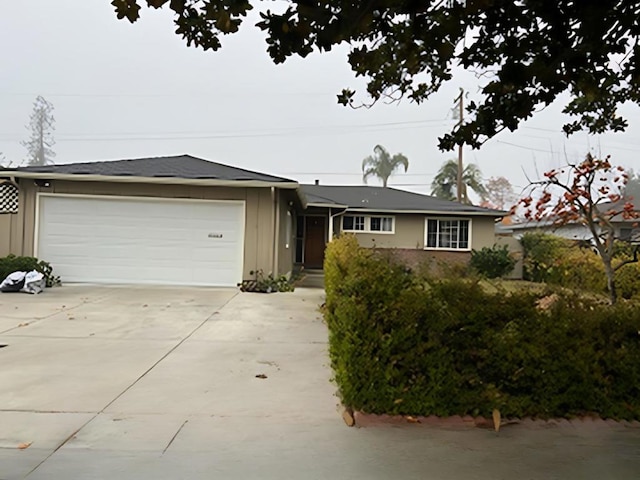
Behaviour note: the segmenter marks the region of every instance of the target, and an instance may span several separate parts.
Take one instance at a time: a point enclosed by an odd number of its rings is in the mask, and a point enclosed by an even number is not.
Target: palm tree
[[[381,179],[383,183],[383,187],[387,187],[389,177],[402,165],[406,173],[409,163],[407,158],[402,154],[398,154],[391,156],[387,150],[381,145],[374,146],[374,155],[366,157],[362,162],[363,180],[366,184],[368,177],[374,176]]]
[[[441,167],[433,180],[431,194],[439,198],[454,201],[457,199],[457,182],[458,164],[456,159],[449,159]],[[467,192],[467,188],[469,188],[479,195],[481,198],[485,198],[487,193],[482,181],[482,174],[476,164],[469,164],[463,169],[462,180],[462,196],[461,194],[462,203],[471,204]]]

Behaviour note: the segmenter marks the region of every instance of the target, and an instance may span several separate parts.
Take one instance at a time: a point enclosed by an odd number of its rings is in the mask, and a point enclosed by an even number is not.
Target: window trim
[[[435,251],[467,252],[472,250],[472,228],[473,223],[472,218],[466,217],[444,217],[426,216],[424,223],[424,250]],[[467,248],[435,247],[428,247],[428,224],[429,220],[435,220],[439,222],[444,221],[468,221],[468,244]]]
[[[372,234],[391,235],[395,234],[396,220],[396,215],[376,214],[364,214],[348,212],[341,216],[340,228],[342,232],[349,233],[360,234],[358,233]],[[390,218],[392,221],[392,228],[390,231],[376,230],[371,230],[371,218]],[[364,230],[346,229],[344,227],[344,217],[364,217]]]

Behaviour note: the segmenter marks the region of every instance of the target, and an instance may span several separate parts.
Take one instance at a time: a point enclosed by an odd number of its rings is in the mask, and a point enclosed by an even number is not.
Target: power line
[[[500,140],[496,140],[496,144],[497,143],[503,144],[515,147],[532,151],[537,151],[547,153],[553,153],[552,151],[545,149],[540,149],[522,145],[517,144]]]
[[[251,138],[299,135],[316,135],[339,134],[365,133],[371,131],[378,131],[386,129],[395,130],[430,128],[437,128],[448,125],[440,120],[427,120],[363,124],[357,125],[333,125],[298,127],[287,127],[273,131],[250,131],[238,133],[220,132],[221,133],[205,132],[200,133],[190,132],[141,133],[82,134],[64,134],[56,137],[56,142],[86,142],[101,141],[174,140],[216,139],[239,138]],[[0,133],[0,136],[9,137],[2,140],[9,141],[18,139],[18,134],[6,133]],[[441,122],[437,124],[430,125],[431,122]]]
[[[239,92],[220,91],[216,92],[197,92],[189,93],[185,92],[177,93],[46,93],[0,92],[0,96],[9,97],[19,97],[23,96],[34,97],[40,95],[44,97],[59,98],[173,98],[196,97],[214,97],[236,95],[245,97],[252,94],[259,96],[269,95],[270,96],[278,95],[289,96],[334,96],[336,92],[292,92],[288,91],[268,92],[261,91],[247,92]]]

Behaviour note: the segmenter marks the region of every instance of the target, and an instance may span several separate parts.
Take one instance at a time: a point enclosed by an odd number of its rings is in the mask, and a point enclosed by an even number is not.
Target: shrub
[[[290,292],[294,291],[294,286],[292,281],[284,275],[276,276],[270,273],[266,277],[261,269],[257,271],[251,271],[250,274],[255,276],[255,280],[251,281],[244,281],[239,285],[242,291],[265,293],[286,292]]]
[[[575,290],[602,293],[607,292],[607,280],[602,260],[589,242],[574,242],[551,235],[542,233],[526,233],[521,240],[524,251],[524,279],[558,285]],[[640,268],[635,264],[630,264],[617,271],[615,275],[616,287],[621,298],[629,299],[640,295]],[[614,246],[614,266],[619,262],[633,258],[633,251],[635,247],[626,242],[617,241]]]
[[[552,284],[558,285],[575,290],[602,293],[607,291],[607,280],[602,261],[598,254],[590,249],[583,249],[575,247],[564,248],[561,254],[552,263],[546,274],[546,282]]]
[[[472,250],[470,263],[471,267],[481,275],[490,278],[497,278],[505,276],[512,271],[517,261],[511,255],[506,245],[500,247],[495,244],[492,248],[485,247],[478,251]]]
[[[539,232],[526,233],[521,237],[520,242],[523,248],[523,279],[536,282],[545,282],[553,271],[554,263],[569,247],[569,243],[567,240],[554,235]]]
[[[18,271],[29,271],[36,270],[44,275],[47,287],[49,287],[60,284],[60,278],[53,275],[53,269],[49,263],[38,259],[34,257],[22,256],[16,256],[12,254],[0,259],[0,281],[4,280],[9,274]]]
[[[640,310],[632,304],[622,303],[613,307],[576,296],[559,295],[543,298],[547,294],[525,291],[489,293],[474,279],[420,279],[392,260],[360,247],[352,237],[345,236],[331,242],[327,249],[325,264],[326,301],[325,316],[329,328],[330,356],[341,398],[345,405],[364,412],[419,415],[489,415],[497,407],[505,417],[564,417],[595,412],[604,417],[640,420]]]
[[[615,273],[615,281],[618,294],[625,299],[637,298],[640,293],[640,265],[637,263],[633,263],[624,266]]]

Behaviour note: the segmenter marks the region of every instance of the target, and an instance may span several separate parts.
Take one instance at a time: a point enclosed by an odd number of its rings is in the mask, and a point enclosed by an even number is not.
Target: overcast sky
[[[26,156],[20,141],[28,137],[26,126],[36,95],[42,95],[55,105],[55,163],[64,163],[157,156],[187,153],[219,162],[309,182],[317,179],[326,184],[362,184],[361,161],[380,143],[392,153],[404,153],[410,161],[409,172],[393,176],[390,185],[426,193],[442,161],[456,156],[455,152],[439,152],[436,139],[455,123],[450,110],[460,87],[476,93],[479,81],[471,74],[459,71],[454,80],[426,103],[379,104],[370,109],[355,110],[338,105],[335,98],[342,88],[362,86],[346,64],[347,47],[274,66],[265,51],[264,35],[254,26],[255,16],[245,23],[240,33],[223,39],[223,50],[211,53],[188,47],[175,33],[170,12],[143,9],[141,19],[135,24],[117,20],[109,0],[0,0],[0,149],[6,160],[19,164]],[[477,163],[485,178],[504,175],[521,188],[546,170],[583,157],[589,148],[612,156],[614,163],[640,170],[640,111],[634,104],[622,108],[631,125],[626,133],[591,137],[581,133],[566,139],[562,134],[561,102],[538,114],[515,133],[502,133],[478,150],[465,149],[465,162]]]

